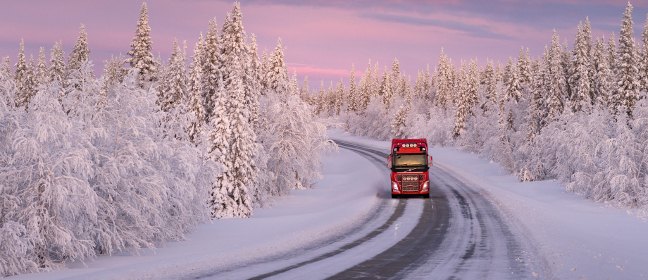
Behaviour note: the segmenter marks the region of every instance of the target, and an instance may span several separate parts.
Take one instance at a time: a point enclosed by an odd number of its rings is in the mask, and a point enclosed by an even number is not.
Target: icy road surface
[[[333,135],[343,147],[339,152],[324,157],[324,177],[314,189],[294,191],[286,197],[277,198],[270,207],[256,210],[253,218],[217,220],[200,226],[183,241],[164,244],[158,249],[123,253],[70,264],[56,271],[22,275],[8,279],[316,279],[331,277],[335,279],[364,278],[427,279],[648,279],[648,223],[638,218],[631,212],[592,202],[566,192],[561,185],[553,181],[521,183],[498,166],[474,155],[449,148],[434,148],[435,166],[431,171],[433,193],[430,198],[390,199],[388,191],[388,171],[385,166],[385,154],[390,143],[349,136],[334,130]]]

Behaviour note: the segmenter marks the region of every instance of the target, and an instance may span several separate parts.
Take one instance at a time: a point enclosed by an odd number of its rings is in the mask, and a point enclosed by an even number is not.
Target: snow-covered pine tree
[[[42,47],[40,47],[39,52],[38,59],[35,72],[35,79],[37,87],[40,86],[44,85],[49,82],[49,77],[47,71],[48,71],[46,62],[45,49]]]
[[[64,83],[67,79],[66,73],[65,56],[62,46],[60,41],[54,44],[50,52],[50,64],[48,74],[49,72],[49,81],[63,86],[59,95],[59,100],[63,95]]]
[[[453,69],[451,60],[448,58],[443,49],[442,48],[440,55],[435,77],[436,94],[435,99],[435,105],[447,110],[450,105],[452,105],[451,101],[454,84],[453,77]]]
[[[256,144],[256,135],[250,120],[249,102],[256,97],[247,96],[256,93],[250,92],[251,86],[246,86],[245,82],[251,83],[253,77],[247,78],[247,72],[250,66],[249,52],[245,40],[245,33],[242,22],[242,16],[239,3],[236,3],[224,22],[221,34],[221,57],[222,61],[221,70],[223,77],[224,90],[219,98],[224,102],[226,110],[226,116],[229,120],[229,144],[226,148],[228,157],[223,177],[230,180],[230,188],[221,188],[220,193],[226,196],[214,216],[218,218],[227,217],[249,217],[252,213],[252,199],[251,195],[256,185],[257,174],[256,173],[257,167],[255,162],[257,149]],[[220,101],[215,100],[215,104]]]
[[[87,82],[83,79],[81,79],[81,74],[80,72],[83,64],[87,63],[89,61],[90,51],[88,46],[87,37],[87,33],[84,25],[81,25],[78,38],[72,51],[70,54],[67,65],[66,73],[66,78],[69,80],[66,84],[66,86],[77,88],[81,86],[81,83]],[[75,83],[71,83],[72,80],[76,81]]]
[[[348,103],[345,97],[345,93],[346,91],[344,85],[344,83],[342,79],[340,79],[337,84],[335,88],[334,95],[335,100],[334,107],[334,112],[336,116],[339,116],[342,110],[343,105],[347,104]],[[290,89],[289,92],[293,92]]]
[[[481,81],[480,83],[484,85],[484,94],[483,102],[480,107],[483,112],[486,112],[490,110],[496,110],[497,106],[496,100],[497,100],[496,92],[497,88],[497,76],[495,72],[493,60],[488,60],[481,76]]]
[[[632,118],[632,111],[639,98],[640,82],[640,78],[637,64],[639,61],[636,56],[636,49],[633,34],[633,27],[632,14],[633,6],[628,1],[623,17],[620,33],[616,67],[617,85],[613,99],[615,103],[615,112],[620,113],[625,113]]]
[[[458,138],[464,131],[467,122],[473,113],[473,109],[477,101],[477,94],[479,83],[479,79],[476,63],[473,59],[467,66],[463,62],[459,73],[458,85],[460,85],[459,100],[455,102],[458,106],[455,117],[455,125],[453,131],[453,138]]]
[[[150,35],[151,29],[149,25],[148,11],[146,2],[143,2],[141,6],[139,18],[136,31],[131,44],[131,49],[128,53],[130,66],[136,69],[138,73],[139,86],[144,87],[149,82],[157,80],[158,65],[152,54],[152,43]]]
[[[181,98],[185,95],[187,80],[185,67],[184,56],[176,40],[173,40],[172,51],[165,69],[161,73],[162,78],[158,86],[158,98],[157,103],[161,110],[167,112],[171,111],[177,104],[181,102]]]
[[[590,112],[592,103],[591,98],[592,87],[591,83],[592,79],[591,75],[592,71],[591,58],[591,32],[588,18],[585,23],[579,23],[577,30],[576,39],[574,45],[572,62],[573,72],[569,79],[572,89],[572,94],[569,102],[572,112],[579,112],[581,111]]]
[[[642,43],[641,48],[639,54],[639,61],[640,71],[639,69],[640,77],[641,91],[648,92],[648,17],[647,17],[643,27],[642,38]]]
[[[402,76],[400,68],[400,63],[397,58],[394,58],[389,75],[390,80],[391,92],[392,96],[402,97],[405,89],[402,82]]]
[[[249,64],[246,70],[245,84],[247,94],[245,96],[246,99],[245,104],[248,106],[250,113],[249,117],[255,131],[259,131],[260,100],[262,88],[261,82],[262,78],[261,67],[262,64],[258,56],[256,36],[252,34],[248,49]],[[305,87],[308,88],[307,80],[305,80]]]
[[[359,89],[358,104],[358,111],[363,112],[366,110],[373,92],[372,91],[373,86],[374,78],[371,71],[372,67],[371,61],[369,61],[368,65],[365,71],[363,76],[360,81]]]
[[[288,92],[288,76],[284,59],[283,48],[283,44],[280,38],[273,52],[267,60],[265,64],[264,77],[265,84],[264,89],[275,92],[280,93],[284,93]]]
[[[522,88],[528,88],[531,81],[531,73],[530,66],[531,62],[529,56],[529,49],[521,48],[519,52],[517,63],[518,74],[520,83]]]
[[[33,82],[33,73],[32,69],[30,69],[24,53],[24,40],[21,39],[18,56],[18,59],[15,68],[15,82],[17,91],[16,95],[15,106],[18,107],[23,107],[27,109],[30,99],[35,95],[36,91]]]
[[[216,20],[217,19],[212,19],[209,23],[208,31],[206,36],[201,54],[203,56],[201,60],[202,66],[202,73],[203,77],[202,82],[202,94],[206,120],[209,123],[214,114],[214,99],[220,87],[220,82],[223,81],[221,70],[222,59],[220,56],[221,49]]]
[[[520,100],[522,95],[522,87],[518,68],[516,64],[514,64],[513,59],[509,57],[509,60],[506,66],[504,75],[505,79],[506,96],[505,101],[511,101],[517,104]]]
[[[189,140],[189,133],[191,125],[194,121],[194,115],[190,108],[191,99],[188,90],[188,82],[186,74],[185,57],[185,52],[174,39],[173,46],[173,51],[166,67],[162,73],[158,91],[158,107],[167,114],[162,121],[166,136],[175,138],[179,140]]]
[[[393,88],[391,84],[392,84],[391,77],[387,71],[385,69],[382,76],[380,85],[380,89],[378,93],[381,97],[386,110],[389,108],[392,101],[393,93]]]
[[[608,101],[612,94],[614,84],[614,76],[610,65],[610,61],[604,40],[603,38],[599,38],[594,46],[592,56],[594,74],[593,72],[593,88],[592,101],[598,106],[609,108]]]
[[[206,144],[209,148],[209,158],[220,165],[222,171],[210,188],[210,197],[209,204],[212,218],[234,217],[240,213],[237,199],[240,199],[240,192],[236,192],[237,197],[233,197],[235,192],[231,177],[233,166],[232,157],[230,149],[230,137],[232,134],[231,130],[230,117],[228,113],[227,102],[228,97],[223,87],[224,85],[221,81],[219,84],[219,90],[214,101],[214,115],[210,120],[209,140]]]
[[[359,101],[358,90],[356,83],[356,78],[355,67],[353,64],[352,67],[350,74],[349,81],[349,86],[348,95],[347,99],[349,104],[348,105],[347,110],[353,112],[357,112],[358,110],[359,104],[358,106]]]
[[[562,113],[564,109],[564,97],[568,96],[565,75],[562,62],[563,51],[557,31],[554,30],[552,38],[551,46],[546,52],[547,58],[542,61],[548,63],[547,67],[548,73],[548,79],[546,85],[548,113],[548,121],[552,121],[558,118]]]
[[[207,123],[204,105],[203,88],[203,65],[202,61],[203,44],[204,42],[202,32],[195,46],[188,81],[188,93],[190,101],[189,102],[190,109],[193,114],[190,125],[188,129],[188,135],[191,142],[197,145],[200,143],[203,127]]]
[[[535,136],[539,134],[541,129],[543,128],[546,122],[546,116],[547,110],[546,101],[543,94],[543,90],[546,88],[545,83],[548,77],[546,63],[539,61],[534,61],[531,66],[532,79],[531,92],[531,96],[528,119],[529,121],[529,126],[528,139],[531,140],[535,138]]]

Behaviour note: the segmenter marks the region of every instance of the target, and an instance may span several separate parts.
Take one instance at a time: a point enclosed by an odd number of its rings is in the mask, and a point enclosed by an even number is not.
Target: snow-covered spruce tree
[[[150,35],[151,29],[149,25],[148,11],[146,2],[143,2],[141,6],[139,18],[136,31],[131,44],[131,49],[128,53],[130,66],[138,70],[138,83],[140,87],[145,87],[149,82],[157,80],[158,65],[152,54],[152,43]]]
[[[77,88],[83,86],[80,84],[87,82],[87,79],[82,79],[82,75],[80,72],[83,64],[89,61],[90,50],[89,49],[87,39],[87,34],[84,25],[81,25],[78,38],[72,51],[70,54],[67,65],[66,73],[67,82],[63,85],[69,88],[68,91],[72,88]],[[91,78],[91,76],[86,78]]]
[[[614,76],[610,64],[610,60],[607,54],[603,38],[597,40],[596,44],[594,46],[592,55],[593,67],[592,100],[595,106],[602,105],[608,108],[608,101],[612,94],[614,83]]]
[[[49,82],[49,77],[47,71],[48,71],[46,63],[45,49],[42,47],[40,47],[39,52],[38,58],[35,71],[35,78],[36,86],[38,87],[44,85],[48,82]]]
[[[394,93],[393,95],[393,89],[392,85],[391,76],[385,69],[382,76],[380,85],[380,89],[378,93],[381,97],[386,110],[390,107]]]
[[[342,111],[343,106],[347,104],[349,104],[348,103],[345,97],[345,90],[344,83],[342,79],[339,80],[335,88],[335,90],[333,94],[334,96],[334,115],[339,116]],[[290,88],[289,91],[291,91]]]
[[[157,101],[158,105],[162,111],[168,112],[177,105],[185,94],[187,81],[184,57],[183,52],[178,45],[177,41],[174,39],[173,43],[171,55],[166,66],[161,73],[160,77],[162,78],[158,85],[158,99]]]
[[[22,107],[27,108],[30,100],[36,93],[36,89],[34,84],[33,69],[30,69],[25,57],[24,48],[24,40],[21,40],[19,49],[18,60],[16,64],[15,71],[15,82],[17,90],[15,104],[16,107]]]
[[[50,51],[50,63],[48,72],[49,76],[49,81],[63,85],[59,94],[59,99],[63,96],[64,92],[63,91],[65,84],[63,83],[67,80],[65,60],[65,55],[62,46],[61,42],[56,42]]]
[[[369,101],[373,93],[371,90],[373,88],[372,84],[374,80],[371,69],[372,65],[370,60],[367,67],[365,70],[364,74],[360,80],[359,85],[359,92],[357,100],[357,108],[359,112],[364,112],[369,104]]]
[[[250,62],[245,72],[246,76],[244,80],[244,84],[246,88],[245,103],[249,111],[249,121],[252,126],[253,130],[257,136],[255,146],[256,151],[254,161],[258,170],[267,170],[256,173],[256,185],[252,189],[251,194],[252,200],[255,206],[263,206],[266,201],[269,194],[269,189],[274,175],[268,171],[267,163],[270,156],[263,144],[263,139],[260,137],[261,131],[267,129],[267,123],[260,120],[261,116],[262,80],[262,62],[258,56],[256,38],[253,34],[248,48],[249,62]]]
[[[518,74],[520,82],[522,88],[528,88],[531,81],[531,62],[529,56],[529,49],[521,48],[519,52],[517,63]]]
[[[455,125],[453,131],[453,138],[457,139],[464,131],[468,119],[474,114],[473,110],[478,100],[477,97],[479,83],[479,79],[476,61],[472,60],[468,66],[462,65],[459,76],[460,93],[459,97],[460,99],[456,102],[458,106],[455,117]]]
[[[222,63],[220,72],[223,76],[221,93],[214,102],[218,107],[223,106],[225,116],[218,117],[215,113],[213,118],[220,118],[227,119],[229,132],[225,130],[226,144],[223,148],[225,152],[225,169],[222,176],[222,185],[215,187],[212,204],[212,215],[217,218],[234,217],[249,217],[252,213],[252,199],[251,194],[256,186],[257,168],[255,161],[257,149],[256,144],[256,134],[251,123],[249,106],[252,101],[247,95],[256,94],[252,92],[250,86],[245,87],[245,81],[250,82],[252,78],[247,76],[247,72],[250,65],[249,51],[245,41],[246,36],[242,23],[242,15],[240,9],[240,5],[236,3],[224,22],[221,34],[221,55]]]
[[[349,80],[349,84],[348,97],[347,97],[349,105],[347,107],[349,111],[353,112],[357,112],[359,107],[358,103],[359,103],[358,89],[356,83],[356,76],[355,67],[353,64],[352,67]]]
[[[451,100],[453,93],[454,84],[453,77],[453,69],[451,60],[447,56],[442,48],[435,76],[435,87],[436,89],[435,104],[446,111],[450,105],[452,105]]]
[[[402,97],[404,94],[405,88],[403,82],[402,83],[403,78],[401,74],[400,67],[400,63],[397,58],[394,58],[391,69],[389,74],[390,78],[391,94],[394,96],[398,97]]]
[[[516,64],[513,63],[513,59],[509,57],[509,61],[505,68],[504,76],[505,80],[504,82],[506,90],[506,100],[510,100],[515,103],[517,103],[520,101],[522,94],[522,88],[519,70]]]
[[[230,149],[230,137],[231,133],[230,115],[228,114],[227,101],[228,96],[223,87],[223,83],[219,82],[219,90],[214,101],[214,116],[210,119],[208,143],[204,143],[209,146],[209,158],[213,161],[219,164],[222,171],[210,187],[210,198],[209,203],[211,216],[217,218],[241,216],[246,216],[251,209],[244,209],[249,204],[238,204],[241,202],[248,202],[247,197],[242,197],[240,190],[235,190],[231,178],[233,166],[232,157]],[[249,195],[246,191],[243,195]]]
[[[641,91],[648,92],[648,17],[647,17],[643,27],[642,38],[642,44],[639,53],[639,63],[640,71],[639,69],[640,77]]]
[[[480,107],[483,112],[486,112],[490,110],[496,110],[496,102],[497,98],[496,94],[497,84],[497,76],[495,72],[494,64],[492,60],[488,60],[484,69],[482,73],[480,82],[483,86],[484,91],[483,96]]]
[[[203,130],[203,126],[206,125],[206,114],[204,106],[202,91],[203,91],[203,78],[202,57],[203,45],[204,41],[201,33],[194,49],[194,55],[192,59],[188,81],[188,96],[190,100],[189,103],[190,109],[193,114],[188,130],[188,136],[191,142],[196,145],[200,144],[201,137]]]
[[[262,75],[261,70],[261,62],[258,56],[258,50],[256,36],[252,34],[248,49],[249,64],[245,71],[246,77],[245,75],[244,84],[248,93],[245,96],[245,103],[248,107],[250,111],[250,115],[249,117],[255,131],[259,131],[259,124],[261,88]],[[305,82],[307,88],[307,79]]]
[[[631,117],[635,105],[639,98],[640,82],[640,78],[637,64],[639,61],[636,57],[636,49],[633,34],[633,28],[632,13],[633,7],[628,1],[622,22],[619,37],[619,44],[616,65],[617,87],[612,99],[615,105],[615,113],[625,113]]]
[[[433,105],[432,100],[434,99],[432,85],[432,80],[429,68],[429,64],[424,71],[419,71],[416,78],[413,93],[414,97],[420,101],[412,104],[414,112],[426,112],[429,107]]]
[[[547,106],[543,95],[543,91],[545,88],[545,83],[548,77],[548,73],[546,67],[546,63],[539,61],[534,61],[531,68],[532,70],[531,98],[529,108],[529,113],[528,118],[529,122],[528,139],[530,140],[540,133],[540,131],[544,126],[546,122]]]
[[[160,82],[158,86],[158,98],[157,103],[161,110],[166,113],[162,120],[162,126],[167,137],[172,137],[179,140],[185,140],[189,141],[189,136],[192,123],[196,122],[193,113],[190,108],[191,100],[188,90],[188,82],[186,74],[185,57],[185,51],[180,49],[177,43],[174,41],[172,54],[166,67],[162,72]]]
[[[548,78],[545,91],[547,92],[548,122],[557,119],[562,113],[564,109],[564,99],[567,95],[567,85],[564,73],[562,61],[562,55],[563,51],[558,34],[555,29],[552,38],[551,46],[546,53],[547,58],[543,60],[547,64]]]
[[[591,81],[592,83],[591,46],[591,37],[590,24],[588,19],[586,19],[585,23],[579,23],[577,30],[576,39],[574,45],[572,62],[573,72],[569,79],[572,89],[572,94],[569,101],[572,112],[579,112],[581,111],[590,112],[592,104],[591,96],[592,88]]]
[[[202,68],[202,95],[203,105],[205,112],[205,119],[208,124],[211,118],[214,114],[213,110],[214,106],[214,97],[219,89],[223,74],[221,72],[222,57],[220,55],[221,49],[216,20],[212,19],[209,23],[208,31],[203,44],[201,52],[202,57],[200,60]]]

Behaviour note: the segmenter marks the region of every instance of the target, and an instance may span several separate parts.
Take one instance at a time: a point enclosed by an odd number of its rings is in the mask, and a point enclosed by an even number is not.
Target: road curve
[[[437,279],[532,279],[542,276],[541,270],[533,263],[539,258],[529,249],[526,240],[522,240],[513,233],[499,211],[492,203],[476,190],[450,173],[438,167],[430,169],[431,187],[431,199],[425,202],[423,214],[414,230],[396,245],[374,257],[335,275],[331,279],[371,278],[376,279],[432,278]],[[337,141],[341,147],[357,151],[367,152],[385,156],[382,152],[353,143]]]

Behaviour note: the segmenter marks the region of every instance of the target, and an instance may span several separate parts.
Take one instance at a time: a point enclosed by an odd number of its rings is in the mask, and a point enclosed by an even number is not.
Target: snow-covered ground
[[[287,197],[276,199],[271,207],[257,210],[252,218],[219,220],[200,226],[183,241],[164,244],[161,248],[98,258],[84,263],[74,263],[61,270],[43,273],[22,275],[9,279],[117,279],[140,278],[170,278],[194,276],[212,272],[227,271],[243,264],[255,263],[248,275],[229,274],[233,277],[239,278],[266,272],[258,260],[273,260],[296,249],[313,246],[314,250],[327,250],[316,245],[358,227],[367,227],[356,232],[360,234],[376,225],[362,225],[370,215],[382,207],[394,207],[390,204],[384,205],[379,194],[384,191],[387,170],[348,150],[341,150],[324,158],[324,177],[314,189],[294,191]],[[648,279],[648,223],[625,211],[590,201],[567,192],[555,181],[521,183],[497,165],[475,155],[449,148],[433,148],[432,152],[436,166],[468,182],[470,186],[492,201],[517,228],[517,233],[527,233],[524,238],[534,243],[537,250],[548,262],[548,274],[560,279]],[[331,137],[361,143],[388,151],[389,143],[350,136],[338,131],[331,131]],[[400,224],[399,234],[406,235],[414,224]],[[411,211],[415,217],[420,208],[414,204],[405,211]],[[376,242],[385,246],[393,244],[395,231],[390,233],[392,240],[388,242]],[[353,264],[341,262],[327,264],[347,267]],[[364,252],[368,257],[378,252]],[[304,252],[304,259],[309,258],[309,252]],[[313,271],[323,267],[312,267]],[[384,241],[389,237],[379,237]]]

